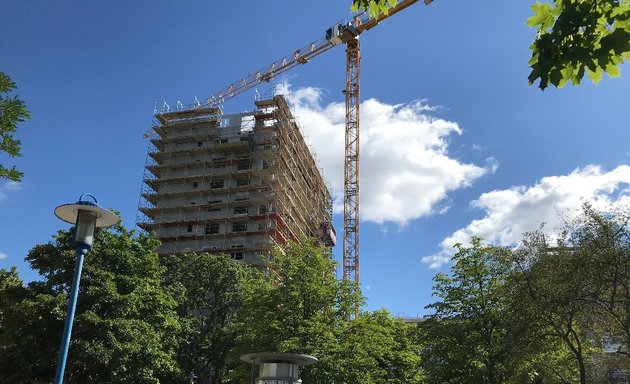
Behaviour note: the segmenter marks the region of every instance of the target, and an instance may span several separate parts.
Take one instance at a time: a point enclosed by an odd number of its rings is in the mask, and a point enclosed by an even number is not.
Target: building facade
[[[256,108],[253,112],[225,115],[217,108],[199,108],[156,114],[147,157],[137,224],[146,231],[153,232],[162,243],[158,254],[193,252],[225,253],[234,258],[255,265],[263,265],[272,247],[308,237],[316,238],[324,246],[334,246],[336,237],[332,222],[332,201],[330,193],[284,97],[276,96],[271,99],[255,101]]]

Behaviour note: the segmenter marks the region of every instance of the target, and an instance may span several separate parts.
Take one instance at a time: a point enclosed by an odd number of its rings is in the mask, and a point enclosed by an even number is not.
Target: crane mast
[[[343,278],[359,283],[359,155],[360,147],[359,143],[360,95],[360,41],[356,37],[346,42],[346,86],[344,90],[346,111],[345,120],[345,151],[344,174],[344,225],[343,258]]]
[[[279,75],[301,64],[305,64],[315,57],[337,45],[346,44],[346,82],[344,91],[346,110],[345,120],[344,195],[344,230],[343,253],[343,278],[359,283],[359,160],[360,74],[360,45],[358,37],[364,31],[371,29],[384,20],[412,5],[419,0],[402,0],[385,12],[374,17],[360,18],[364,14],[357,15],[352,23],[337,24],[327,29],[325,36],[255,72],[230,85],[201,102],[184,108],[189,109],[204,107],[216,107],[225,101],[254,87],[263,82],[267,82]],[[434,0],[423,0],[427,6]]]

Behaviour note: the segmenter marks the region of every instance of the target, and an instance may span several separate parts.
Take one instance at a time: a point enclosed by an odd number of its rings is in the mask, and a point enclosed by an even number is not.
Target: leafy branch
[[[586,74],[595,85],[601,80],[603,72],[612,77],[620,77],[620,65],[630,58],[630,0],[555,0],[554,5],[538,2],[532,5],[533,15],[525,22],[529,27],[537,28],[538,34],[531,47],[532,56],[528,63],[532,69],[528,78],[530,85],[539,80],[539,88],[543,90],[550,84],[560,88],[570,81],[575,85],[579,84]]]
[[[26,108],[25,103],[16,96],[9,95],[16,89],[15,83],[5,74],[0,71],[0,152],[4,152],[10,157],[21,157],[20,153],[21,141],[12,137],[17,130],[17,124],[31,117],[30,113]],[[7,168],[0,164],[0,179],[7,179],[13,181],[20,181],[23,175],[14,165],[12,168]]]

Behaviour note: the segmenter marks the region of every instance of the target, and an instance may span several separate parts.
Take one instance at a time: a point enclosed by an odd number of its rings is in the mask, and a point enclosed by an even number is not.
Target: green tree
[[[579,377],[580,383],[588,383],[587,367],[590,355],[593,351],[592,333],[595,329],[588,325],[593,325],[596,319],[588,303],[588,298],[591,287],[587,277],[592,269],[592,260],[580,258],[573,247],[568,245],[562,235],[555,245],[550,243],[549,237],[541,230],[525,234],[521,247],[513,255],[513,260],[516,267],[512,282],[518,290],[518,295],[521,306],[520,314],[525,321],[535,325],[534,332],[527,335],[528,339],[551,339],[562,342],[573,356],[577,370],[574,374]]]
[[[529,76],[529,84],[539,80],[539,88],[544,90],[549,84],[562,88],[569,80],[577,86],[586,74],[595,83],[600,82],[603,72],[614,78],[620,76],[620,65],[630,58],[630,0],[554,0],[553,6],[548,3],[535,3],[532,7],[534,15],[527,20],[527,25],[537,29],[537,37],[531,46],[532,56],[529,62],[532,70]]]
[[[273,254],[267,275],[268,284],[260,284],[252,290],[247,300],[240,323],[243,328],[235,357],[240,353],[269,351],[311,354],[319,359],[318,363],[302,370],[303,381],[310,383],[385,383],[396,384],[421,382],[422,372],[419,363],[419,347],[415,333],[410,326],[392,318],[385,310],[354,316],[356,306],[362,303],[361,293],[354,283],[337,280],[335,276],[336,265],[332,260],[329,250],[315,246],[313,242],[306,241],[301,244],[291,244]],[[232,381],[245,380],[250,376],[250,367],[244,366],[241,371],[235,372]]]
[[[534,301],[539,307],[536,313],[545,313],[540,310],[546,309],[548,324],[556,323],[555,328],[564,332],[556,332],[556,337],[561,338],[574,354],[584,380],[599,381],[608,375],[610,369],[625,370],[630,369],[630,355],[626,347],[630,342],[630,233],[628,226],[630,215],[625,207],[620,206],[604,211],[597,210],[586,203],[578,216],[566,224],[555,245],[549,246],[543,235],[538,232],[527,236],[523,252],[534,257],[527,260],[528,266],[524,274],[532,287],[529,291],[538,292],[538,298]],[[615,353],[603,353],[602,348],[612,340],[618,347]]]
[[[586,75],[595,83],[599,83],[604,72],[611,77],[620,77],[620,65],[630,58],[630,0],[553,0],[553,4],[536,2],[532,7],[534,15],[527,20],[527,25],[537,29],[537,35],[530,48],[532,53],[529,63],[532,70],[528,78],[530,85],[539,80],[539,88],[543,90],[550,84],[562,88],[569,80],[577,86]],[[351,10],[355,11],[360,9],[367,10],[372,17],[387,12],[388,8],[396,4],[398,0],[352,0]]]
[[[21,156],[20,151],[21,141],[13,138],[13,134],[17,131],[17,124],[31,117],[29,112],[26,108],[24,102],[15,95],[11,96],[12,92],[16,89],[15,83],[4,73],[0,71],[0,153],[3,152],[12,158]],[[20,181],[23,175],[15,166],[7,168],[0,164],[0,179],[6,179],[17,182]]]
[[[510,329],[510,303],[506,283],[510,272],[506,262],[509,258],[509,250],[499,247],[484,245],[479,238],[473,238],[471,247],[466,247],[460,244],[456,244],[457,252],[453,258],[454,263],[449,275],[438,273],[434,278],[433,296],[437,296],[440,300],[426,307],[436,312],[420,326],[426,346],[423,356],[423,363],[427,377],[426,383],[504,383],[510,375],[508,371],[508,362],[513,344]]]
[[[348,320],[356,305],[361,303],[360,291],[346,282],[335,279],[336,266],[331,257],[329,250],[316,246],[314,242],[306,240],[302,244],[290,243],[281,250],[275,251],[268,266],[268,284],[260,286],[253,291],[246,304],[247,309],[241,323],[243,327],[238,353],[269,351],[280,352],[303,353],[314,355],[320,360],[317,364],[305,368],[303,372],[304,381],[315,383],[332,382],[336,363],[332,356],[337,347],[336,332],[342,323]],[[240,373],[244,378],[249,376],[249,367]]]
[[[169,256],[162,259],[162,264],[166,266],[167,272],[163,278],[166,288],[175,296],[178,303],[177,312],[181,326],[177,351],[177,360],[186,373],[193,372],[198,378],[196,382],[200,384],[212,384],[221,383],[225,374],[235,368],[238,362],[238,356],[233,356],[233,352],[240,335],[239,329],[248,326],[238,324],[247,297],[251,297],[253,289],[264,289],[269,282],[260,272],[249,266],[223,255],[216,255],[191,253],[189,254]]]
[[[176,363],[174,351],[178,326],[173,298],[162,289],[161,280],[164,269],[159,263],[155,250],[158,242],[146,235],[127,231],[124,227],[118,225],[111,230],[97,230],[94,246],[85,261],[65,377],[67,383],[97,382],[102,383],[157,383],[183,376]],[[1,321],[0,382],[15,383],[48,383],[53,379],[66,310],[69,287],[74,271],[75,253],[71,233],[67,231],[59,231],[51,243],[38,245],[30,251],[26,259],[43,278],[24,287],[13,272],[2,272],[0,300],[9,304],[2,309]]]
[[[582,276],[585,285],[589,287],[587,299],[592,306],[592,310],[605,318],[605,325],[610,336],[621,338],[625,346],[630,346],[630,212],[626,209],[618,207],[607,212],[599,211],[587,204],[583,208],[582,214],[566,229],[568,236],[567,244],[573,251],[577,260],[584,265],[589,267]],[[626,361],[630,359],[630,353],[627,348],[619,348],[617,352],[625,356]]]
[[[61,327],[57,321],[56,316],[61,316],[57,309],[64,305],[62,301],[49,296],[40,296],[34,299],[32,294],[23,284],[15,267],[10,270],[0,269],[0,368],[0,382],[22,383],[52,381],[54,373],[54,361],[56,357],[56,352],[52,346],[55,342],[59,344],[61,337]]]
[[[420,355],[421,347],[414,326],[405,323],[401,320],[395,319],[385,310],[363,313],[353,321],[344,322],[336,333],[339,345],[332,357],[335,371],[334,383],[371,383],[410,384],[423,382],[423,372],[420,362]]]
[[[515,319],[522,324],[527,324],[527,333],[516,334],[521,338],[514,338],[514,346],[510,369],[511,377],[507,378],[506,383],[521,384],[529,383],[564,384],[575,381],[576,373],[574,356],[565,346],[562,342],[555,338],[546,337],[545,328],[537,329],[538,323],[527,323],[527,318]]]

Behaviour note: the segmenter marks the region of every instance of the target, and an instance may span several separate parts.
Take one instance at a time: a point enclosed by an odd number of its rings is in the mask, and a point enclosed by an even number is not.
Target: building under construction
[[[254,265],[263,265],[271,248],[290,241],[314,236],[322,245],[334,246],[336,237],[332,222],[332,201],[330,193],[284,97],[275,95],[272,99],[256,101],[256,111],[225,116],[219,108],[196,108],[156,114],[148,152],[137,225],[146,230],[155,233],[162,243],[158,254],[197,252],[222,253]]]

